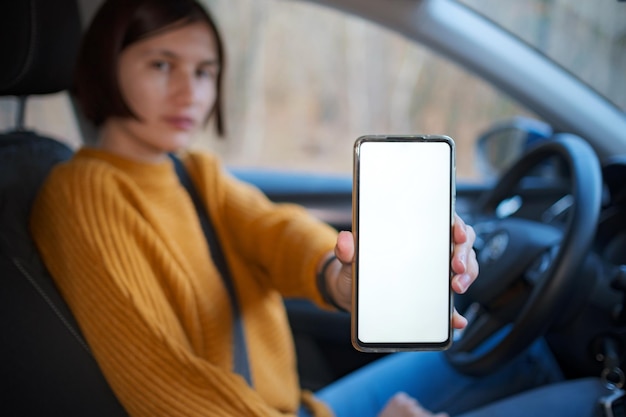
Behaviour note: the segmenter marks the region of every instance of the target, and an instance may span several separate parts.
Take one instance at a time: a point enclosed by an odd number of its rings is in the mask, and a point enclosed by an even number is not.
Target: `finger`
[[[466,273],[467,269],[467,265],[468,257],[469,253],[472,249],[464,244],[455,244],[451,266],[455,274],[461,274]]]
[[[465,239],[463,242],[455,241],[454,246],[454,253],[452,261],[452,267],[455,273],[460,274],[468,272],[468,262],[475,262],[475,255],[473,249],[473,245],[475,241],[475,233],[473,228],[468,225],[464,225],[465,230],[464,231]],[[475,269],[473,264],[471,267]],[[471,271],[469,274],[473,276]]]
[[[416,403],[416,401],[405,392],[401,391],[398,391],[391,399],[400,403]]]
[[[473,282],[479,274],[479,265],[476,256],[476,252],[472,249],[469,253],[469,258],[467,264],[467,272],[472,279],[471,282]]]
[[[454,276],[451,283],[451,286],[454,292],[458,294],[464,294],[472,284],[474,280],[471,275],[466,273],[462,273],[464,274],[459,274]]]
[[[345,264],[349,264],[353,263],[355,250],[354,245],[354,238],[352,233],[348,231],[341,231],[338,235],[337,239],[337,243],[335,247],[335,254],[341,263]]]
[[[465,228],[466,239],[468,243],[472,246],[473,246],[476,239],[476,234],[474,228],[470,225],[465,224],[464,230]]]
[[[452,323],[453,328],[456,329],[463,329],[467,326],[468,322],[466,318],[459,314],[455,308],[453,312]]]
[[[465,243],[467,239],[467,226],[463,219],[455,212],[455,217],[453,231],[453,238],[456,243]]]
[[[475,251],[471,248],[467,251],[464,250],[468,248],[460,248],[454,258],[453,257],[452,267],[456,274],[452,279],[451,285],[454,291],[460,294],[464,294],[467,290],[476,279],[479,272],[479,266],[476,257]]]

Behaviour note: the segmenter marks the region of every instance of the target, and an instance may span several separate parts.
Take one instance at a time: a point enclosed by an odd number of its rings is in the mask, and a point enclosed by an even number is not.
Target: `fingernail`
[[[461,293],[465,293],[469,287],[470,285],[470,279],[469,275],[465,274],[463,274],[458,277],[457,282],[458,286],[461,291]]]
[[[463,269],[462,273],[463,272],[464,272],[466,268],[466,255],[464,254],[460,254],[459,257],[459,259],[462,265]]]

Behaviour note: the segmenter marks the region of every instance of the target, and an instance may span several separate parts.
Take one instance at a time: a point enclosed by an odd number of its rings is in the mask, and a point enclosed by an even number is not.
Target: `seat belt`
[[[192,200],[200,220],[201,225],[206,238],[212,259],[218,270],[229,295],[233,320],[233,347],[234,371],[244,377],[248,384],[252,386],[251,376],[241,312],[233,282],[219,241],[214,231],[208,212],[204,206],[196,189],[181,160],[171,153],[170,157],[174,163],[175,169],[180,182],[186,189]]]

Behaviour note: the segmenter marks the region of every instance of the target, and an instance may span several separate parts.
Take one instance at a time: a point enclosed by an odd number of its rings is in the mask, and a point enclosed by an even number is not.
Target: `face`
[[[137,115],[139,120],[132,118],[111,117],[104,123],[99,146],[110,151],[133,159],[147,161],[160,161],[169,153],[188,146],[196,130],[203,125],[208,114],[214,106],[216,95],[216,83],[219,66],[217,48],[215,39],[207,24],[199,22],[172,29],[133,43],[124,49],[119,57],[118,76],[121,93],[131,110]]]

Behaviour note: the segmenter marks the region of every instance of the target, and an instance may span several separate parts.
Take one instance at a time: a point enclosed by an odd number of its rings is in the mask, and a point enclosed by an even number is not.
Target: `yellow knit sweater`
[[[308,404],[311,396],[300,393],[292,340],[281,296],[305,297],[324,305],[314,279],[316,266],[336,242],[336,231],[310,217],[304,210],[296,206],[271,204],[261,192],[224,174],[214,156],[192,152],[182,158],[209,211],[229,265],[241,308],[254,388],[232,370],[232,323],[229,297],[211,257],[191,199],[179,182],[170,160],[156,164],[135,162],[96,149],[80,149],[72,160],[55,168],[45,183],[33,209],[31,229],[44,260],[79,323],[107,380],[125,408],[132,416],[271,416],[296,413],[303,396]],[[313,401],[316,416],[330,414],[323,404]]]

